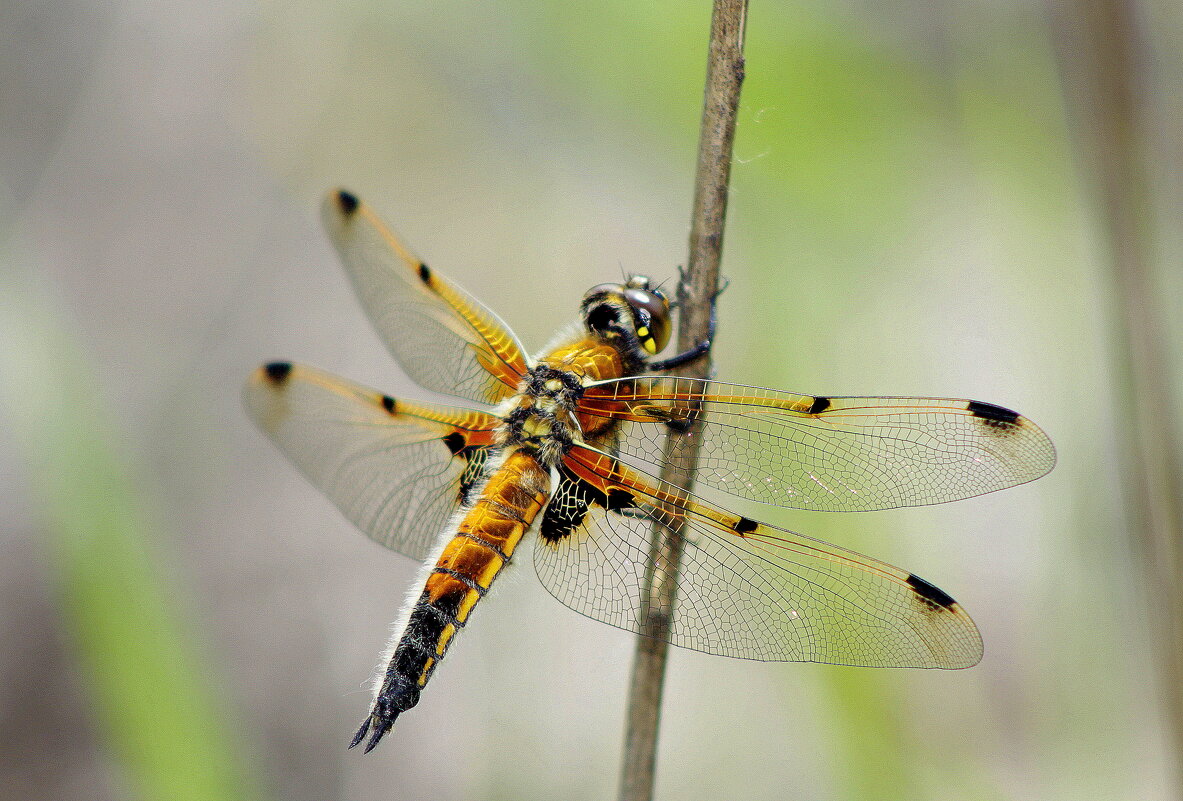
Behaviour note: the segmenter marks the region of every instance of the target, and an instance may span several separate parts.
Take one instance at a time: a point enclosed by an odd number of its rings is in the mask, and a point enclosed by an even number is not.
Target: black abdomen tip
[[[263,369],[268,379],[275,385],[280,385],[284,383],[290,374],[292,369],[292,364],[289,362],[274,362],[264,365]]]
[[[337,200],[340,207],[345,215],[352,215],[357,209],[359,205],[359,199],[353,194],[346,190],[339,190],[337,194]]]

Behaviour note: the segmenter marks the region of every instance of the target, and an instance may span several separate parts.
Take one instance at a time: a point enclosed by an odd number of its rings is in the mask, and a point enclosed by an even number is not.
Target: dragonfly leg
[[[716,309],[718,296],[727,288],[729,282],[725,278],[723,285],[711,296],[710,307],[709,325],[706,337],[702,341],[685,351],[663,360],[651,361],[646,364],[646,370],[650,372],[657,372],[669,370],[689,363],[701,357],[710,351],[714,339],[716,328]],[[683,269],[679,267],[679,274]]]

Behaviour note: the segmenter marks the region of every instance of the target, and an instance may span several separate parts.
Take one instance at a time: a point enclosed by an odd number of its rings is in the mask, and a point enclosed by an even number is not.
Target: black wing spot
[[[667,428],[676,433],[685,433],[691,429],[700,415],[699,409],[694,407],[679,407],[669,411],[666,421]]]
[[[758,528],[758,523],[751,519],[744,517],[740,517],[733,526],[733,530],[740,535],[745,535],[754,531]]]
[[[424,284],[430,285],[432,274],[430,269],[426,264],[421,262],[418,268],[418,273],[419,277]]]
[[[827,397],[821,396],[813,397],[813,402],[807,412],[812,415],[817,415],[827,410],[831,405],[831,400]]]
[[[337,201],[342,211],[346,216],[350,216],[355,213],[359,206],[359,200],[355,195],[346,190],[340,190],[337,195]]]
[[[581,525],[591,505],[596,505],[613,512],[621,513],[636,507],[635,496],[624,490],[615,487],[606,494],[564,468],[560,466],[560,482],[545,511],[540,525],[539,534],[545,543],[553,545],[567,537]]]
[[[590,506],[594,505],[625,517],[632,517],[637,515],[629,510],[639,510],[635,496],[630,492],[618,487],[611,488],[605,493],[560,465],[559,470],[560,478],[559,483],[543,515],[539,532],[545,544],[554,545],[568,536],[582,525]]]
[[[382,395],[381,404],[384,409],[392,415],[396,413],[396,409],[397,407],[395,399],[387,395]]]
[[[559,485],[544,513],[540,524],[539,535],[545,544],[555,545],[567,537],[582,524],[592,499],[594,489],[567,475],[563,475]]]
[[[458,502],[463,505],[467,505],[470,501],[475,488],[484,475],[484,470],[489,458],[490,448],[476,448],[470,449],[466,448],[459,451],[459,455],[466,460],[466,465],[460,479]]]
[[[949,609],[956,605],[956,601],[942,590],[914,574],[908,576],[907,582],[913,590],[927,606],[934,610],[942,608]]]
[[[466,438],[458,432],[453,432],[443,438],[444,444],[448,447],[452,455],[456,455],[464,449],[467,443]]]
[[[606,502],[603,507],[610,511],[619,511],[636,507],[635,497],[630,493],[624,490],[618,488],[614,488],[607,493]]]
[[[1018,413],[1000,406],[980,401],[970,401],[967,405],[967,410],[974,416],[994,424],[1013,424],[1017,422],[1020,416]]]
[[[290,374],[293,366],[290,362],[273,362],[265,365],[263,369],[269,381],[278,386],[282,385],[286,381]]]
[[[691,407],[668,408],[655,405],[638,405],[633,408],[634,413],[647,417],[654,421],[662,422],[672,431],[678,433],[684,433],[690,430],[699,415],[699,411]]]

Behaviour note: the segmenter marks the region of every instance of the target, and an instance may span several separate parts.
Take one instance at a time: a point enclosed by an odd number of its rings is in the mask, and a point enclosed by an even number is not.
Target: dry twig
[[[709,337],[713,299],[717,292],[735,129],[744,70],[743,47],[747,0],[715,0],[712,16],[707,74],[699,147],[688,265],[677,288],[680,313],[678,348],[684,352]],[[681,534],[657,526],[653,540],[654,563],[662,567],[647,573],[643,587],[645,616],[635,655],[627,712],[627,727],[619,798],[623,801],[647,801],[652,798],[660,707],[668,646],[666,637],[676,597],[678,570],[683,544]],[[669,434],[664,457],[663,480],[689,490],[697,454],[695,425],[689,431]],[[683,376],[705,378],[710,372],[709,353],[676,371]]]

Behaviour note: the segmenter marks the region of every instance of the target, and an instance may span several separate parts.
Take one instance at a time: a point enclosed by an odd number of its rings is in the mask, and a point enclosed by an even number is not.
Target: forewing
[[[694,420],[701,422],[697,482],[736,496],[785,507],[826,511],[863,511],[942,503],[988,493],[1036,479],[1052,469],[1056,455],[1050,440],[1032,421],[1007,409],[982,402],[955,399],[809,396],[713,381],[663,376],[601,382],[588,389],[580,405],[581,413],[631,421],[613,444],[620,454],[655,476],[664,468],[662,443],[668,426],[685,429]]]
[[[770,661],[807,661],[851,665],[897,667],[964,668],[979,662],[983,644],[974,623],[952,598],[924,580],[890,565],[828,544],[719,510],[669,485],[652,483],[605,455],[575,447],[564,463],[556,493],[544,514],[535,551],[536,569],[544,585],[560,602],[590,617],[633,632],[642,631],[642,579],[658,558],[652,551],[653,525],[682,530],[685,540],[674,607],[662,610],[670,619],[666,639],[674,645],[725,656]],[[668,565],[656,562],[659,582],[674,578]]]
[[[384,343],[410,377],[429,390],[492,405],[512,394],[527,369],[528,359],[512,331],[494,314],[457,285],[426,267],[367,206],[347,191],[333,191],[325,200],[322,211],[325,225],[340,254],[357,295]]]
[[[498,419],[479,411],[401,401],[311,368],[275,362],[255,370],[244,389],[244,403],[252,419],[320,490],[359,528],[378,543],[422,561],[469,488],[478,478],[492,446],[492,430]]]

